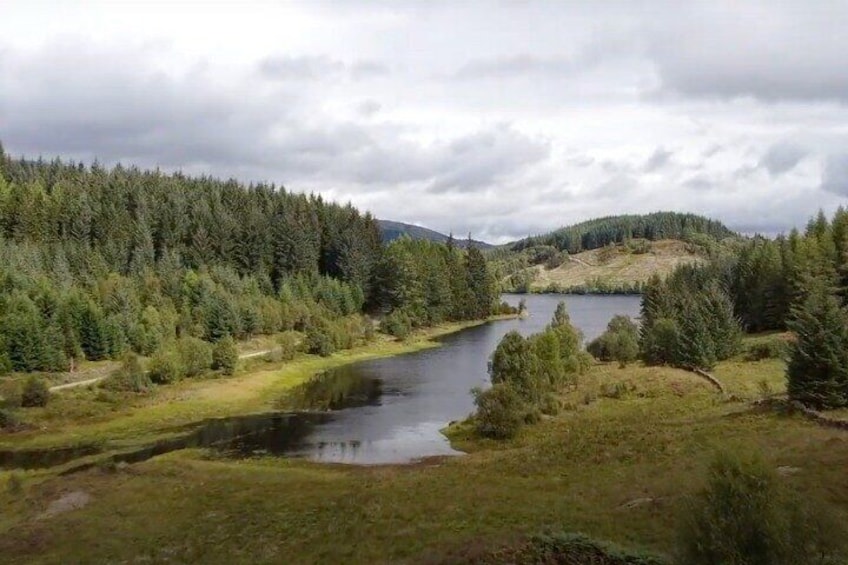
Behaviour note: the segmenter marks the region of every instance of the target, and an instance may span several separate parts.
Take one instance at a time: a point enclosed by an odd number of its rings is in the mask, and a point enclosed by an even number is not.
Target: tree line
[[[755,237],[719,253],[708,263],[680,267],[664,280],[654,277],[644,289],[639,339],[640,355],[646,363],[707,369],[739,352],[741,333],[774,330],[791,330],[787,354],[788,391],[791,398],[818,409],[848,406],[848,212],[841,206],[829,220],[822,211],[808,223],[804,231],[795,230],[774,239]]]
[[[80,361],[122,357],[127,352],[163,358],[165,349],[176,350],[176,342],[191,338],[209,343],[292,330],[305,333],[308,347],[323,354],[352,343],[346,334],[365,335],[370,327],[361,314],[408,316],[412,327],[452,320],[487,317],[496,306],[494,283],[480,251],[433,243],[422,246],[405,239],[384,247],[375,218],[350,206],[325,202],[320,196],[291,193],[273,184],[252,184],[130,167],[10,158],[0,147],[0,371],[65,371]]]
[[[533,247],[548,246],[573,254],[635,239],[645,239],[651,241],[666,239],[676,239],[687,240],[699,234],[717,240],[737,235],[720,222],[699,215],[670,212],[657,212],[643,215],[621,215],[594,219],[563,228],[547,234],[530,237],[512,244],[511,249],[517,251]]]

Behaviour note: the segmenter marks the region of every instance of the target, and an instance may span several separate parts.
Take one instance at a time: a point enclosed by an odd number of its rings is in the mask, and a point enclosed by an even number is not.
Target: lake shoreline
[[[52,408],[40,409],[42,420],[37,430],[0,434],[0,450],[55,449],[77,446],[97,445],[101,454],[130,449],[175,437],[189,427],[211,418],[222,418],[271,411],[276,398],[320,372],[358,362],[403,355],[442,346],[439,338],[492,322],[517,319],[518,315],[497,315],[484,320],[447,323],[417,331],[402,342],[385,336],[371,343],[325,357],[301,354],[295,360],[277,363],[267,363],[258,359],[252,360],[234,376],[214,379],[189,379],[157,388],[151,395],[129,398],[129,404],[119,411],[101,415],[76,417],[72,414],[64,417],[46,412]],[[97,393],[97,388],[62,393],[68,403],[91,400]]]

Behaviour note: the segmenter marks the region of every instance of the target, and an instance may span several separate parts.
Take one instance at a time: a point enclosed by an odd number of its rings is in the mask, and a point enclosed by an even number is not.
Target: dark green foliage
[[[612,243],[620,243],[635,239],[657,240],[664,239],[686,239],[694,234],[705,234],[717,240],[736,235],[719,222],[701,216],[671,212],[658,212],[645,215],[633,215],[613,216],[595,219],[558,230],[546,235],[531,237],[513,244],[512,249],[519,250],[536,246],[549,246],[573,254],[606,246]]]
[[[325,357],[332,355],[337,349],[334,336],[334,331],[326,321],[312,326],[307,330],[305,341],[306,349],[308,353]]]
[[[714,267],[685,266],[677,269],[664,282],[655,277],[650,280],[643,295],[640,337],[640,349],[644,360],[650,364],[667,364],[687,368],[710,369],[718,361],[726,359],[736,354],[741,346],[741,327],[734,313],[732,301],[717,279]]]
[[[19,420],[16,414],[12,410],[5,408],[0,408],[0,429],[4,429],[7,430],[15,428],[19,425]]]
[[[74,163],[14,160],[3,154],[0,161],[0,370],[31,371],[65,371],[72,360],[118,358],[127,351],[156,358],[161,379],[177,379],[176,363],[154,354],[178,338],[196,337],[214,343],[229,335],[236,339],[288,330],[306,331],[319,319],[330,321],[328,348],[346,348],[373,334],[357,317],[366,306],[377,314],[406,311],[412,327],[490,315],[494,302],[492,279],[480,252],[465,252],[449,243],[398,241],[384,249],[376,220],[352,207],[325,202],[321,197],[290,193],[275,185],[255,185],[117,166],[111,169]]]
[[[125,355],[119,368],[114,371],[103,381],[102,386],[109,390],[140,393],[148,391],[152,385],[152,381],[142,367],[139,358],[135,353],[130,352]]]
[[[508,384],[520,397],[529,402],[534,402],[539,398],[542,388],[540,380],[540,361],[533,349],[531,342],[514,329],[504,336],[493,353],[490,370],[491,382],[495,385],[502,383]]]
[[[489,369],[493,386],[489,391],[475,393],[478,410],[475,416],[479,433],[489,437],[511,437],[522,423],[532,423],[538,420],[542,413],[553,414],[559,410],[559,404],[553,393],[575,382],[577,376],[588,368],[588,364],[582,359],[579,334],[571,325],[564,303],[559,304],[551,324],[542,332],[526,338],[516,331],[511,331],[504,336],[493,354]]]
[[[167,348],[160,348],[152,357],[148,365],[149,370],[148,374],[152,382],[158,384],[166,384],[178,381],[185,375],[180,356],[172,346]]]
[[[409,315],[403,309],[396,309],[386,316],[381,323],[381,330],[385,333],[404,340],[410,333],[412,329],[412,321]]]
[[[711,565],[715,564],[740,565],[791,565],[814,563],[836,563],[836,557],[845,544],[845,532],[839,523],[831,517],[827,508],[802,499],[781,482],[780,477],[761,460],[754,458],[743,459],[723,454],[710,466],[706,487],[688,501],[678,525],[680,562],[689,565]]]
[[[805,296],[793,309],[789,326],[796,336],[789,348],[789,358],[787,366],[788,392],[791,398],[817,408],[834,408],[848,405],[848,314],[831,291],[826,282],[820,279],[807,279]]]
[[[35,376],[30,376],[25,383],[21,395],[21,407],[41,407],[46,406],[49,400],[49,392],[47,384],[42,378]]]
[[[472,247],[465,252],[451,245],[442,245],[429,242],[400,238],[389,244],[377,269],[376,292],[372,307],[383,312],[403,311],[404,320],[389,320],[389,324],[398,327],[402,333],[408,317],[410,329],[451,320],[483,319],[495,312],[497,295],[494,280],[487,263],[480,251]]]
[[[748,361],[758,361],[766,359],[781,359],[786,357],[788,353],[788,344],[780,339],[771,339],[767,341],[761,341],[750,345],[745,352],[745,359]]]
[[[285,332],[278,337],[276,351],[281,361],[294,359],[300,347],[300,338],[293,332]]]
[[[184,377],[192,377],[201,375],[213,367],[213,358],[212,347],[211,345],[197,338],[191,337],[186,337],[176,341],[176,349]]]
[[[538,535],[517,547],[500,549],[493,554],[474,559],[472,562],[481,565],[492,565],[505,563],[522,564],[567,565],[669,565],[663,559],[643,553],[625,551],[610,544],[596,541],[582,534],[563,533]]]
[[[496,439],[508,439],[515,436],[524,423],[528,408],[527,404],[511,385],[504,383],[497,383],[485,391],[478,389],[473,390],[477,409],[475,416],[476,429],[481,436]]]
[[[622,368],[639,357],[639,337],[637,325],[627,316],[615,316],[609,323],[606,331],[600,336],[587,345],[587,351],[597,359],[604,361],[618,361]]]
[[[212,369],[219,370],[226,375],[232,375],[235,371],[239,360],[239,356],[235,341],[232,337],[228,335],[221,339],[213,346],[212,355]]]

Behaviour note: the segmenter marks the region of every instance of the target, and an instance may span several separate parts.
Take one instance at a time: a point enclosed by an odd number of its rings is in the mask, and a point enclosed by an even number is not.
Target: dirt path
[[[104,379],[109,375],[107,375],[97,377],[54,386],[49,388],[49,392],[59,392],[64,390],[96,384]],[[260,351],[238,355],[240,360],[248,359],[258,357],[270,353],[272,350],[264,350]]]

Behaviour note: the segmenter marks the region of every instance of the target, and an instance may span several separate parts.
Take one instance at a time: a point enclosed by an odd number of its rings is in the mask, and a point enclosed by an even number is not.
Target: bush
[[[679,523],[679,544],[680,562],[692,565],[710,565],[718,563],[729,565],[794,565],[804,563],[828,563],[839,552],[844,541],[844,532],[826,509],[815,507],[784,486],[775,472],[757,458],[742,459],[724,454],[718,457],[710,467],[706,487],[689,501],[685,513]]]
[[[514,437],[524,423],[527,412],[526,405],[519,394],[509,384],[499,383],[484,391],[476,388],[473,392],[477,409],[476,416],[476,430],[482,436],[497,439],[508,439]]]
[[[42,407],[47,405],[49,398],[49,391],[46,382],[41,378],[35,376],[31,376],[27,380],[24,386],[21,397],[21,407]]]
[[[785,343],[779,340],[771,340],[754,343],[750,345],[747,349],[744,360],[753,362],[768,359],[780,359],[786,356],[787,352],[787,347]]]
[[[149,376],[152,382],[158,384],[166,384],[174,382],[182,378],[185,374],[180,357],[174,349],[164,349],[160,348],[151,359],[149,365]]]
[[[408,314],[402,310],[394,310],[384,318],[381,324],[381,331],[400,339],[404,339],[408,336],[412,329],[412,321]]]
[[[595,358],[602,361],[618,361],[622,368],[637,359],[639,354],[638,329],[635,323],[628,316],[615,316],[609,323],[606,331],[600,336],[587,345],[587,351]]]
[[[332,355],[336,349],[334,340],[328,328],[315,326],[311,326],[307,331],[306,338],[306,348],[309,353],[325,357]]]
[[[117,391],[140,392],[145,392],[152,386],[152,382],[141,366],[139,358],[135,353],[130,352],[125,355],[122,361],[121,367],[112,372],[103,382],[103,387],[107,389]]]
[[[212,353],[212,369],[221,371],[226,375],[231,375],[235,373],[239,358],[238,352],[235,341],[231,336],[227,335],[213,346]]]
[[[186,337],[177,341],[177,350],[183,370],[185,376],[190,377],[201,375],[211,368],[213,363],[213,357],[211,345],[202,340],[194,337]]]
[[[11,429],[17,427],[19,423],[19,421],[17,417],[13,411],[8,409],[0,409],[0,429]]]
[[[665,561],[659,557],[639,552],[627,552],[608,543],[596,541],[581,534],[559,533],[553,534],[537,535],[517,547],[503,548],[474,560],[481,565],[491,565],[505,563],[519,563],[576,565],[581,564],[606,565],[665,565]]]

